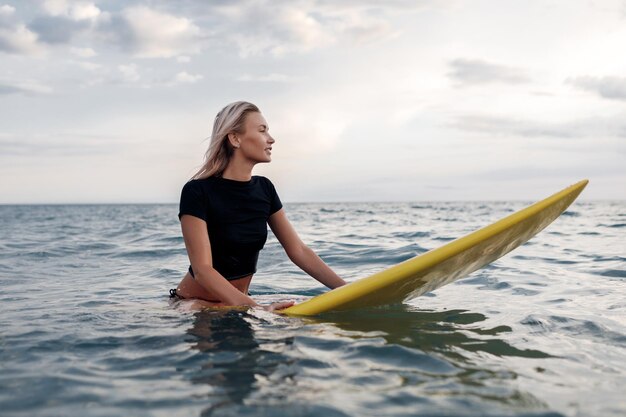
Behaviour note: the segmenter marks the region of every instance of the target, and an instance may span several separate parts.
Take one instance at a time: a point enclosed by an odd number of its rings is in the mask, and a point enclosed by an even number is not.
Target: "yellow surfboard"
[[[432,291],[456,280],[464,277],[501,257],[524,243],[542,230],[563,213],[578,196],[587,184],[589,180],[583,180],[545,199],[470,234],[455,240],[439,248],[432,250],[380,272],[315,297],[281,311],[286,314],[307,316],[332,311],[378,306],[402,302]]]

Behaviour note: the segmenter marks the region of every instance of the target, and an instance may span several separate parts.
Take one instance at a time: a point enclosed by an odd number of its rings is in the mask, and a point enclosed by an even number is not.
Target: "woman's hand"
[[[284,301],[282,302],[277,302],[273,303],[268,306],[262,306],[263,309],[269,312],[275,312],[292,306],[296,303],[293,301]]]

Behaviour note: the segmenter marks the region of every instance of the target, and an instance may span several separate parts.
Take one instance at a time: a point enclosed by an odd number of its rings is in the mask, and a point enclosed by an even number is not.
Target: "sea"
[[[0,205],[0,416],[13,416],[277,416],[626,416],[626,201],[577,201],[556,221],[530,241],[499,260],[465,278],[403,304],[301,318],[287,317],[261,310],[184,311],[168,299],[168,289],[175,288],[189,266],[175,204],[138,205]],[[286,204],[285,211],[301,237],[333,269],[348,282],[359,279],[437,247],[488,224],[532,202],[502,202],[332,203]],[[324,287],[292,264],[270,232],[251,287],[251,295],[262,303],[285,300],[302,301],[325,291]]]

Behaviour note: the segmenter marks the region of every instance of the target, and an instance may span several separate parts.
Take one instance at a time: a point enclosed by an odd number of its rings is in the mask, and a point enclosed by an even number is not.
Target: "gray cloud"
[[[31,82],[6,82],[0,81],[0,95],[20,94],[27,95],[34,95],[47,94],[52,92],[52,88]]]
[[[153,1],[148,3],[136,2],[113,2],[96,6],[89,3],[69,3],[55,10],[44,8],[45,12],[35,17],[28,26],[22,26],[20,36],[23,43],[40,41],[47,44],[70,44],[80,33],[81,41],[98,42],[113,45],[138,57],[173,57],[183,54],[200,53],[215,41],[225,47],[234,46],[240,56],[263,55],[283,55],[291,53],[300,53],[330,45],[338,41],[346,40],[355,44],[371,43],[395,34],[396,30],[389,22],[393,15],[416,11],[442,2],[433,0],[416,2],[401,0],[381,3],[371,0],[336,3],[323,0],[298,0],[279,4],[269,1],[248,0],[205,2],[183,0],[179,2]],[[16,53],[24,53],[26,48],[13,38],[4,42],[0,31],[0,48]],[[5,15],[13,18],[14,8],[6,8]],[[13,23],[12,38],[16,37],[17,29]],[[107,5],[108,10],[99,9]]]
[[[215,7],[213,16],[215,26],[220,36],[236,46],[241,56],[260,55],[264,54],[279,55],[305,52],[345,41],[355,44],[364,44],[382,40],[397,33],[394,25],[389,23],[392,15],[414,11],[422,7],[410,2],[398,1],[382,5],[374,1],[357,2],[295,1],[277,5],[271,2],[242,1],[234,6]]]
[[[123,149],[126,145],[116,138],[101,136],[103,135],[68,133],[59,134],[41,135],[34,135],[18,137],[14,135],[0,134],[0,155],[8,157],[14,156],[41,157],[42,155],[53,156],[92,156],[95,154],[109,154],[116,153]]]
[[[601,77],[583,76],[572,78],[567,80],[567,83],[572,85],[580,89],[596,93],[604,98],[618,100],[626,100],[626,77],[619,77],[611,76]]]
[[[600,118],[591,118],[560,123],[553,123],[538,121],[480,115],[466,115],[457,118],[450,126],[462,130],[496,136],[507,137],[511,136],[535,138],[548,137],[556,138],[605,137],[615,137],[626,138],[626,117]]]
[[[40,49],[37,43],[37,35],[29,29],[21,22],[17,19],[14,6],[2,5],[0,8],[0,51],[15,54],[34,54],[38,53]]]
[[[516,68],[490,63],[483,60],[475,59],[455,59],[449,63],[452,70],[446,75],[458,82],[461,86],[483,84],[498,82],[502,83],[515,84],[525,83],[530,81],[530,79],[523,70]]]
[[[167,58],[182,55],[199,53],[203,46],[204,37],[200,28],[189,18],[164,12],[144,6],[134,6],[125,9],[118,13],[112,15],[97,26],[98,35],[103,39],[138,57],[147,58]]]
[[[38,17],[29,24],[29,28],[37,34],[39,40],[51,44],[60,44],[69,43],[74,35],[89,29],[90,24],[87,20],[79,21],[61,16],[44,16],[42,17]]]
[[[5,95],[19,93],[24,92],[24,90],[11,85],[8,85],[0,84],[0,95]]]

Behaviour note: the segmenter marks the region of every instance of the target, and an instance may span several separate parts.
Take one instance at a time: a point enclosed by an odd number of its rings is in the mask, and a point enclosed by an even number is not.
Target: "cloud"
[[[114,43],[138,57],[145,58],[168,58],[183,54],[191,54],[200,52],[201,30],[189,18],[180,17],[154,10],[144,6],[137,6],[124,9],[120,14],[114,15],[108,23],[100,27],[101,33]]]
[[[151,1],[148,6],[134,3],[120,10],[114,9],[111,3],[96,4],[88,1],[47,0],[42,3],[41,12],[27,25],[21,25],[19,32],[15,24],[11,27],[14,39],[18,34],[22,41],[2,39],[9,37],[5,32],[0,37],[0,48],[15,53],[27,53],[27,42],[36,45],[37,41],[45,44],[77,46],[71,43],[80,36],[82,47],[95,49],[94,42],[113,45],[139,58],[169,58],[200,53],[210,45],[234,49],[241,57],[269,55],[279,56],[302,53],[345,41],[358,45],[374,42],[397,35],[397,30],[390,22],[394,15],[414,11],[434,2],[392,1],[381,6],[375,1],[336,3],[322,0],[299,0],[277,3],[267,0],[236,0],[229,2],[207,2],[183,1],[179,2]],[[1,6],[0,15],[13,15],[16,9],[11,6]],[[188,62],[185,57],[179,62]],[[108,10],[100,9],[108,5]]]
[[[202,75],[198,75],[190,74],[184,71],[183,72],[179,72],[174,78],[174,83],[195,83],[203,78],[203,76]]]
[[[75,34],[85,31],[91,26],[89,22],[78,21],[62,16],[45,16],[33,20],[30,25],[30,29],[37,33],[39,40],[49,44],[62,44],[69,43]]]
[[[46,15],[37,17],[30,23],[29,28],[35,31],[38,35],[40,40],[49,44],[65,44],[70,42],[75,35],[89,33],[101,21],[109,19],[109,14],[101,11],[95,4],[86,2],[75,2],[69,3],[66,1],[52,0],[43,3],[43,8],[47,13]]]
[[[301,81],[303,79],[300,77],[296,77],[278,73],[271,73],[264,75],[255,75],[245,74],[237,78],[237,81],[248,82],[270,82],[285,83]]]
[[[57,132],[48,134],[22,135],[18,136],[7,134],[0,134],[0,155],[9,157],[20,156],[32,157],[51,156],[92,156],[95,154],[115,153],[128,144],[115,137],[84,133],[68,132]]]
[[[502,117],[498,117],[479,115],[465,115],[457,118],[450,126],[466,131],[502,137],[516,137],[539,138],[543,137],[562,138],[579,138],[617,137],[626,138],[626,117],[596,118],[579,119],[572,121],[557,123]]]
[[[76,62],[76,65],[85,70],[93,72],[98,71],[103,69],[103,65],[91,62],[87,62],[79,61],[81,62]]]
[[[0,16],[11,16],[14,14],[16,9],[12,6],[8,5],[4,5],[0,6]]]
[[[616,100],[626,100],[626,77],[621,77],[609,76],[601,77],[583,76],[569,79],[565,82],[583,90],[593,92],[604,98]]]
[[[96,56],[97,54],[94,50],[90,48],[86,48],[72,47],[71,49],[70,47],[70,52],[75,55],[82,58],[90,58]]]
[[[190,18],[176,16],[141,5],[124,8],[120,11],[104,11],[91,2],[72,2],[61,0],[43,1],[42,8],[44,13],[34,17],[28,26],[11,22],[16,9],[9,6],[0,8],[0,50],[15,53],[28,53],[37,49],[38,43],[75,46],[71,43],[80,35],[81,42],[80,49],[93,51],[93,43],[102,43],[116,46],[136,57],[147,58],[167,58],[185,54],[193,54],[202,51],[202,38],[200,28],[194,24]]]
[[[449,63],[452,69],[447,75],[451,78],[458,82],[460,86],[475,85],[499,82],[499,83],[516,84],[525,83],[530,81],[529,77],[521,70],[516,68],[490,63],[483,60],[475,59],[455,59]]]
[[[322,1],[297,1],[277,4],[269,1],[239,1],[216,6],[213,12],[221,18],[216,19],[218,36],[225,39],[237,48],[240,56],[244,57],[267,54],[281,56],[292,53],[305,53],[312,50],[326,47],[341,41],[346,40],[354,44],[364,44],[380,40],[395,34],[395,30],[389,22],[389,13],[398,12],[393,6],[355,3],[346,5],[329,3]],[[410,7],[404,4],[402,9]]]
[[[136,64],[131,64],[127,65],[119,65],[118,70],[122,77],[123,81],[132,83],[140,80],[141,78],[138,71]]]
[[[8,5],[4,5],[0,7],[0,51],[16,54],[25,54],[29,55],[41,52],[41,49],[37,43],[38,39],[37,34],[28,29],[25,24],[15,21],[15,8]]]
[[[30,81],[6,81],[0,80],[0,96],[2,95],[19,94],[31,96],[36,95],[49,94],[53,92],[52,88],[40,84],[36,82]]]
[[[325,25],[323,19],[311,13],[307,9],[298,7],[297,3],[276,7],[264,2],[249,2],[246,8],[239,4],[215,9],[223,17],[219,21],[224,22],[219,29],[221,35],[236,47],[242,57],[269,54],[279,56],[294,52],[298,53],[308,51],[331,44],[334,40],[333,31],[329,25]]]
[[[88,20],[95,20],[103,15],[102,11],[95,4],[90,2],[76,1],[70,3],[65,0],[45,0],[42,5],[43,9],[47,12],[49,16],[58,17],[63,16],[75,21]]]

